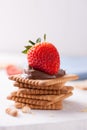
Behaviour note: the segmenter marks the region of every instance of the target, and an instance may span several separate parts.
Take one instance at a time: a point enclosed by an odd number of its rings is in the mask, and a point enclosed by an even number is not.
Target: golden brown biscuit
[[[87,80],[83,80],[81,81],[75,82],[73,83],[75,88],[82,90],[87,90]]]
[[[72,75],[68,75],[68,74],[63,76],[59,78],[54,79],[42,80],[35,80],[26,78],[26,75],[22,74],[17,74],[19,75],[15,75],[9,76],[9,79],[12,80],[23,83],[36,86],[47,86],[60,83],[64,83],[71,80],[75,80],[78,79],[78,76],[73,74]]]
[[[72,95],[71,91],[70,93],[66,94],[62,94],[54,97],[51,101],[44,100],[42,99],[43,100],[34,99],[30,99],[28,98],[15,96],[11,95],[6,98],[9,100],[13,100],[13,101],[27,104],[39,105],[44,106],[44,105],[47,106],[52,104],[56,104],[55,103],[63,100],[68,97]]]
[[[61,100],[65,100],[63,99],[67,98],[73,94],[72,92],[68,93],[63,95],[64,96],[60,95],[59,96],[61,97],[58,97],[58,96],[53,99],[53,101],[47,103],[46,106],[48,106],[57,102]]]
[[[29,106],[31,109],[35,109],[46,110],[61,110],[63,108],[61,100],[60,102],[58,102],[54,104],[47,106],[33,105],[29,104]],[[26,104],[25,103],[15,102],[15,107],[19,109],[22,109]]]
[[[17,93],[20,94],[20,93],[24,94],[33,95],[38,95],[36,94],[43,95],[56,95],[65,94],[71,92],[73,89],[73,87],[69,86],[70,87],[65,86],[67,87],[63,87],[63,89],[59,90],[45,90],[31,89],[25,89],[27,88],[23,89],[25,88],[21,89],[23,88],[18,89]]]
[[[14,96],[19,97],[31,99],[44,100],[51,101],[58,95],[31,95],[20,93],[18,95],[17,91],[13,92],[8,96],[8,100],[10,96]],[[62,93],[62,95],[63,95],[63,94]]]
[[[45,100],[42,100],[32,99],[20,97],[12,96],[12,95],[7,98],[10,100],[12,100],[16,102],[19,102],[28,104],[39,105],[43,106],[49,102]]]
[[[27,88],[40,89],[53,90],[58,90],[62,88],[63,88],[63,87],[65,83],[61,83],[47,86],[38,86],[30,85],[23,83],[18,82],[14,82],[14,86],[16,87],[23,88]]]
[[[63,99],[61,98],[66,96],[64,95],[66,94],[54,95],[30,95],[21,93],[17,93],[17,91],[13,92],[7,97],[8,99],[12,96],[24,98],[32,99],[41,100],[54,101],[55,98],[56,100],[56,97],[60,99],[59,100]]]

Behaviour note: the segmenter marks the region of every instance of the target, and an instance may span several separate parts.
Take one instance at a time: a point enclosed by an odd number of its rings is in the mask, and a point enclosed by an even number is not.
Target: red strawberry
[[[57,73],[60,67],[60,58],[59,53],[53,44],[47,42],[43,42],[41,43],[37,43],[32,47],[29,49],[27,53],[28,65],[34,68],[35,69],[42,71],[51,75],[53,75]]]
[[[20,74],[23,73],[21,68],[18,67],[14,65],[9,65],[6,67],[6,71],[8,75]]]

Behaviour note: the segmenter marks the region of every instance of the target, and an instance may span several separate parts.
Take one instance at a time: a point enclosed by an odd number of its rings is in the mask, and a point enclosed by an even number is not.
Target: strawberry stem
[[[46,40],[46,34],[44,34],[44,43]]]

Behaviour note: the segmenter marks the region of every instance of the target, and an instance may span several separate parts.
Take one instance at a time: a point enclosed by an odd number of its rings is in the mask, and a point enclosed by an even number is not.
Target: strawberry
[[[9,65],[6,67],[6,71],[8,75],[20,74],[23,73],[21,68],[18,67],[14,65]]]
[[[33,46],[27,50],[27,53],[28,65],[33,68],[37,70],[39,70],[51,75],[53,75],[57,73],[60,67],[60,58],[59,53],[54,45],[48,42],[40,42],[40,39],[38,39],[39,41],[39,43],[33,44]]]

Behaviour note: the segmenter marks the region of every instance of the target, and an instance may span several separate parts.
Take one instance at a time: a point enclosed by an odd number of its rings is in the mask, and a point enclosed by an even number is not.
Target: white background
[[[62,55],[87,55],[87,0],[0,0],[0,52],[20,53],[24,49],[24,45],[27,45],[27,41],[30,39],[34,40],[38,37],[42,37],[45,32],[47,35],[47,41],[49,41],[55,44],[59,50]]]

